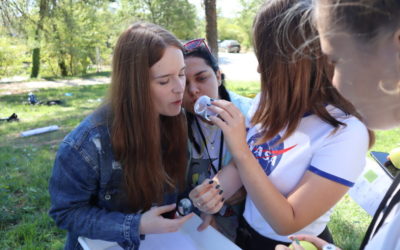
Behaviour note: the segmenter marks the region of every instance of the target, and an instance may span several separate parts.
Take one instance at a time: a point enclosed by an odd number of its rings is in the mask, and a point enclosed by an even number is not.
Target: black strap
[[[375,235],[376,232],[379,231],[379,230],[383,223],[386,219],[388,215],[389,215],[391,211],[400,200],[400,191],[398,191],[393,197],[392,199],[384,211],[384,212],[380,221],[376,228],[374,235]]]
[[[366,245],[372,236],[376,235],[375,234],[379,229],[390,212],[396,203],[397,204],[400,200],[400,191],[398,191],[390,202],[391,203],[387,204],[388,200],[390,199],[397,187],[400,182],[400,174],[397,174],[397,175],[393,181],[392,185],[389,188],[381,202],[369,226],[367,231],[361,244],[360,249],[364,249]],[[382,217],[377,226],[375,230],[374,229],[379,217],[382,213],[383,211],[383,213]]]
[[[221,169],[222,165],[222,157],[223,151],[224,137],[222,131],[221,129],[220,144],[219,154],[218,163],[218,169],[215,168],[214,164],[213,164],[208,150],[207,143],[207,142],[204,135],[199,123],[196,117],[195,116],[195,121],[201,136],[203,142],[210,162],[210,165],[214,171],[215,174]]]

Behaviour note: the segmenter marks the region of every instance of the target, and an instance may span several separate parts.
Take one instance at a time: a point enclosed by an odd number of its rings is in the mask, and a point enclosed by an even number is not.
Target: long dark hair
[[[220,70],[218,63],[216,59],[205,46],[201,46],[189,52],[184,54],[185,58],[193,57],[202,58],[208,66],[212,68],[215,74]],[[188,134],[189,139],[198,153],[202,153],[199,151],[201,150],[200,143],[195,140],[192,129],[191,128],[195,118],[195,114],[188,112],[186,115],[187,118]],[[224,87],[225,81],[225,75],[221,72],[221,83],[218,88],[218,93],[220,98],[224,100],[230,101],[230,97],[228,92],[225,86]]]
[[[147,210],[155,203],[161,203],[164,192],[171,191],[176,188],[183,188],[187,162],[186,148],[187,144],[187,134],[185,117],[183,113],[173,117],[162,116],[158,119],[154,109],[150,88],[150,68],[162,58],[165,50],[169,45],[183,50],[181,43],[171,33],[157,25],[153,24],[140,22],[133,25],[121,34],[114,50],[110,98],[112,117],[111,142],[115,158],[122,163],[124,174],[124,186],[127,192],[127,197],[132,211]]]
[[[346,113],[355,116],[361,120],[361,116],[357,112],[353,105],[342,96],[333,86],[331,81],[333,76],[333,66],[328,63],[327,59],[322,53],[318,39],[310,39],[316,37],[316,31],[307,15],[310,13],[310,6],[307,1],[285,0],[278,0],[274,1],[268,1],[262,6],[255,19],[253,32],[255,53],[259,63],[259,69],[261,76],[261,95],[259,105],[252,119],[252,124],[261,124],[263,135],[260,141],[265,141],[271,139],[282,130],[286,129],[281,141],[289,137],[296,129],[305,113],[310,112],[316,115],[324,121],[336,128],[346,125],[332,117],[326,109],[326,104],[331,104]],[[369,131],[371,146],[375,138],[373,132]]]

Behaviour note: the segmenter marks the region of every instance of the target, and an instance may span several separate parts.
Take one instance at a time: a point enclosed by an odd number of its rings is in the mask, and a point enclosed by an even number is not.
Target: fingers
[[[205,179],[202,184],[201,184],[197,186],[193,189],[192,190],[189,194],[189,198],[193,201],[194,201],[200,196],[205,193],[211,188],[214,181],[209,179]]]
[[[240,110],[234,106],[234,104],[224,100],[217,100],[212,102],[212,106],[209,107],[210,110],[219,115],[217,116],[213,116],[209,117],[210,121],[217,125],[218,126],[225,132],[228,127],[232,126],[232,128],[238,126],[243,127],[241,126],[242,122],[244,125],[244,117]]]
[[[193,212],[189,214],[182,217],[177,217],[179,218],[175,219],[179,225],[179,226],[183,225],[183,224],[194,216],[194,213]]]
[[[207,206],[210,208],[215,206],[222,198],[223,190],[221,190],[219,185],[215,185],[217,186],[211,186],[208,190],[208,191],[204,193],[200,196],[199,195],[195,201],[195,205]]]
[[[168,232],[175,232],[179,230],[185,222],[186,222],[191,219],[194,215],[194,213],[191,213],[185,216],[176,218],[177,219],[172,219],[167,222],[168,224]]]
[[[222,195],[223,191],[217,183],[209,180],[205,180],[202,184],[195,188],[189,195],[190,198],[195,206],[203,212],[212,214],[219,211],[223,205],[224,199]]]
[[[290,250],[290,248],[284,245],[277,245],[275,248],[275,250]]]
[[[294,240],[291,244],[292,247],[288,249],[299,250],[304,250],[304,248],[295,241]]]
[[[223,191],[220,189],[220,185],[214,181],[209,179],[207,179],[203,181],[203,183],[194,188],[189,194],[189,197],[193,202],[195,206],[201,205],[205,203],[207,203],[212,200],[214,196],[218,195],[222,195]]]
[[[223,198],[219,200],[217,199],[213,200],[210,202],[203,204],[202,204],[198,206],[199,210],[205,213],[210,214],[214,214],[218,212],[222,207],[224,205],[223,200],[224,202]]]
[[[241,111],[231,102],[224,100],[215,100],[212,102],[212,106],[209,108],[217,107],[226,111],[228,112],[226,113],[232,116],[236,116],[241,114]]]
[[[176,208],[176,204],[174,203],[172,204],[156,207],[154,207],[150,210],[154,210],[154,212],[158,215],[160,215],[164,213],[169,212],[175,209]]]
[[[210,224],[213,218],[213,215],[201,213],[203,214],[201,216],[203,220],[202,223],[198,226],[197,230],[201,232],[202,231],[206,229]]]
[[[158,207],[154,207],[149,210],[143,214],[140,220],[139,229],[140,234],[148,234],[176,232],[185,222],[194,216],[194,213],[191,213],[185,216],[172,219],[167,219],[159,215],[172,210],[175,208],[175,204],[170,204],[172,205],[167,205]]]
[[[320,249],[321,248],[325,245],[329,243],[321,239],[316,236],[310,235],[293,235],[288,238],[292,240],[298,239],[297,240],[307,241],[313,244]]]

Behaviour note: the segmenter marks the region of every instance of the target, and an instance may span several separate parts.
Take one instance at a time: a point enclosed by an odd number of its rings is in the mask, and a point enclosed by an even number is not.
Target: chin
[[[163,114],[161,114],[165,116],[169,116],[173,117],[171,116],[176,116],[180,114],[181,113],[181,109],[177,109],[179,110],[173,110],[166,112]]]
[[[397,120],[393,117],[376,117],[369,119],[365,119],[365,123],[368,128],[374,130],[389,130],[400,126],[400,120]]]

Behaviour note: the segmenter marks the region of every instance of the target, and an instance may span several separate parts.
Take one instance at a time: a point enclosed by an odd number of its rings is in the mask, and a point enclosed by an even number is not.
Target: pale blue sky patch
[[[223,17],[227,17],[231,18],[236,16],[237,12],[242,9],[241,8],[240,1],[238,0],[216,0],[217,8],[220,12]],[[203,0],[189,0],[189,2],[195,5],[197,9],[198,14],[200,18],[204,18],[204,10],[202,6]]]

